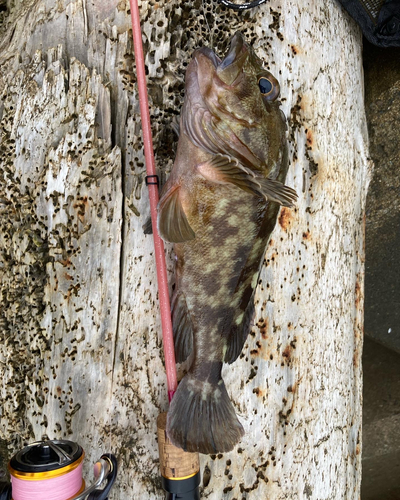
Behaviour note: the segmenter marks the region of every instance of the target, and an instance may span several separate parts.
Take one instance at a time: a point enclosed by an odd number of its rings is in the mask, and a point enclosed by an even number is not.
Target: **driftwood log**
[[[44,436],[79,441],[87,453],[85,475],[90,481],[92,465],[104,451],[117,453],[121,469],[110,499],[161,499],[156,428],[157,415],[167,407],[152,238],[141,229],[149,214],[128,0],[15,0],[1,3],[0,20],[0,346],[0,448],[10,455],[27,443]],[[224,369],[224,379],[247,435],[231,454],[201,457],[203,498],[216,499],[358,499],[361,476],[361,358],[363,325],[364,229],[365,202],[370,172],[364,110],[360,31],[334,0],[269,2],[244,14],[230,11],[209,0],[140,1],[156,159],[161,178],[165,180],[174,159],[176,143],[171,124],[182,103],[185,69],[195,46],[209,45],[222,54],[235,30],[241,30],[280,83],[283,109],[288,119],[291,163],[287,183],[299,192],[297,209],[282,209],[267,251],[256,295],[256,317],[240,360]],[[168,265],[173,283],[173,248],[167,247]]]

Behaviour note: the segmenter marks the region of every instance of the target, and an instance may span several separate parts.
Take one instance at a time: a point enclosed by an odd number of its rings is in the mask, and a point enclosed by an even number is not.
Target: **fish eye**
[[[261,94],[265,95],[266,96],[270,95],[273,91],[274,87],[273,84],[268,78],[264,77],[260,77],[258,80],[258,83]]]

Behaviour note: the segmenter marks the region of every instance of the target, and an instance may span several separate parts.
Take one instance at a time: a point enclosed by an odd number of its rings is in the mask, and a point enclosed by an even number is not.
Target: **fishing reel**
[[[85,455],[81,446],[71,441],[65,440],[52,440],[32,443],[14,455],[10,461],[8,467],[11,478],[11,484],[6,482],[0,482],[0,500],[43,500],[50,497],[55,500],[107,500],[109,493],[117,474],[117,460],[113,454],[103,454],[94,467],[95,482],[87,488],[82,477],[83,460]]]

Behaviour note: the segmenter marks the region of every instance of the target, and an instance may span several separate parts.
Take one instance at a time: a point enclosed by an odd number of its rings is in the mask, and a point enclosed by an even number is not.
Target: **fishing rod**
[[[164,245],[158,233],[157,226],[157,205],[159,200],[158,191],[159,180],[156,174],[148,100],[139,10],[137,0],[130,0],[130,4],[134,49],[136,65],[140,109],[147,176],[146,181],[149,191],[151,217],[153,233],[162,329],[163,343],[169,403],[177,388],[177,378],[169,296],[168,281],[165,258]],[[166,493],[166,500],[199,500],[200,469],[198,453],[188,453],[183,450],[172,445],[166,433],[166,413],[162,413],[157,419],[157,427],[162,485]]]
[[[146,183],[149,189],[150,209],[153,232],[159,296],[168,393],[170,403],[177,388],[177,379],[174,346],[171,319],[171,310],[165,259],[164,246],[157,229],[158,178],[156,174],[152,138],[145,71],[139,10],[137,0],[130,0],[130,6],[139,98],[147,176]],[[199,458],[198,453],[188,453],[173,445],[170,441],[166,432],[167,414],[162,412],[157,421],[157,426],[162,484],[165,491],[167,500],[183,499],[188,500],[196,500],[200,498],[199,492],[200,474]],[[238,10],[242,10],[258,6],[267,0],[259,0],[238,4],[225,0],[218,0],[226,6]]]
[[[43,500],[51,496],[52,500],[107,500],[111,488],[115,481],[117,473],[117,461],[115,456],[111,454],[103,454],[94,466],[95,481],[87,488],[82,475],[83,462],[85,454],[81,446],[74,442],[66,440],[48,440],[30,444],[15,454],[11,459],[8,466],[11,482],[0,482],[0,500]]]

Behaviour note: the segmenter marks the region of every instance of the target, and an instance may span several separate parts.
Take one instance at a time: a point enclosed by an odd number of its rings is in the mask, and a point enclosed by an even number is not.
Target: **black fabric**
[[[373,44],[382,47],[400,47],[400,0],[338,0],[360,26],[365,37]]]
[[[0,482],[0,500],[11,500],[11,484],[7,482]]]

